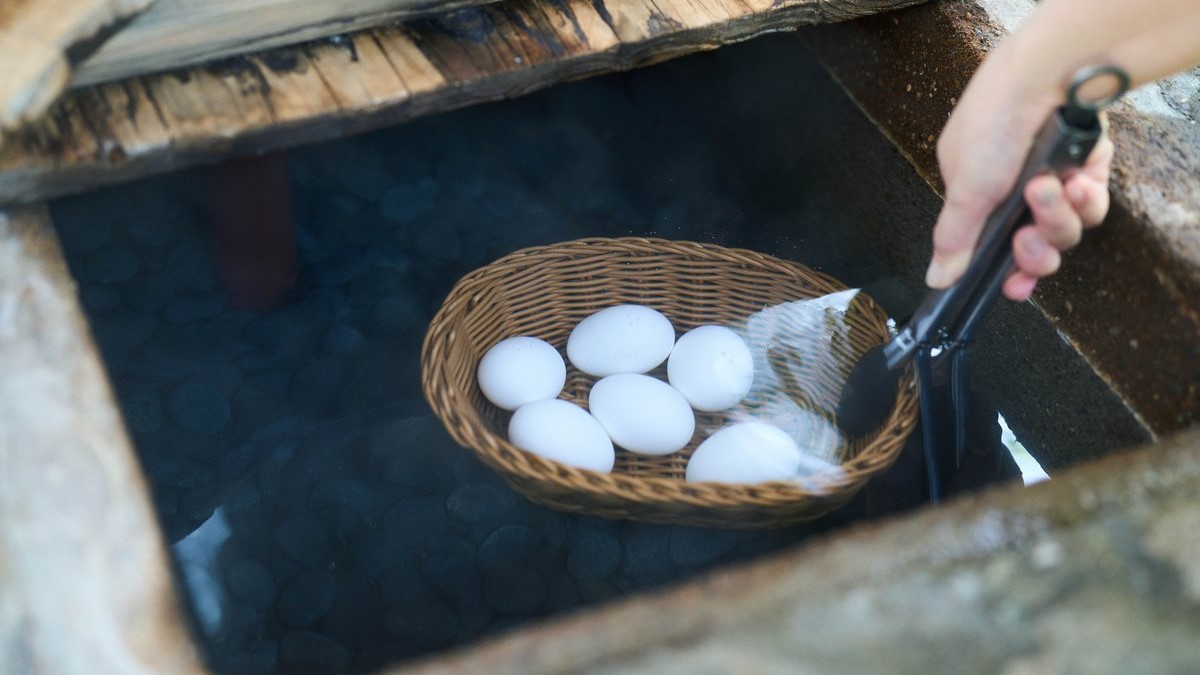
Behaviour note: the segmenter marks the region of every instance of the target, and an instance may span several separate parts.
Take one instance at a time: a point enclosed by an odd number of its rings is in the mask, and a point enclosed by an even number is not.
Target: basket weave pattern
[[[507,441],[508,414],[484,399],[476,380],[476,369],[485,351],[504,338],[522,335],[538,337],[564,351],[567,337],[578,322],[602,308],[624,303],[648,305],[667,315],[679,334],[704,324],[734,325],[766,307],[846,290],[844,284],[804,266],[750,251],[697,243],[638,238],[579,240],[518,251],[477,270],[457,282],[431,324],[422,351],[422,382],[427,399],[456,442],[472,450],[520,493],[550,508],[611,518],[706,526],[750,528],[782,527],[818,517],[844,504],[872,477],[892,466],[917,418],[915,379],[906,373],[886,423],[870,437],[840,448],[841,471],[815,477],[803,486],[785,481],[750,485],[684,482],[686,459],[707,434],[700,431],[721,426],[723,413],[697,413],[697,435],[684,450],[664,457],[647,457],[619,450],[613,473],[605,474],[569,467],[518,449]],[[834,354],[834,366],[805,371],[798,382],[788,382],[788,394],[798,404],[828,418],[848,372],[864,351],[889,339],[885,312],[861,293],[845,316],[852,339],[824,347]],[[568,365],[568,379],[562,397],[586,407],[588,392],[595,379]]]

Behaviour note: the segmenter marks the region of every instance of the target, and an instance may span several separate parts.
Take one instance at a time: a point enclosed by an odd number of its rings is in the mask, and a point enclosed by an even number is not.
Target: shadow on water
[[[423,333],[441,299],[460,275],[517,248],[586,236],[654,235],[751,248],[809,264],[853,286],[866,286],[895,315],[910,312],[922,291],[919,268],[939,201],[791,37],[781,35],[643,70],[566,85],[521,99],[461,111],[290,153],[299,277],[296,286],[274,310],[234,309],[212,264],[213,236],[202,170],[178,174],[61,201],[53,206],[68,258],[146,473],[212,666],[220,673],[363,671],[461,644],[524,623],[688,578],[700,571],[762,555],[856,520],[909,508],[924,501],[923,466],[911,447],[894,472],[875,482],[846,508],[807,527],[767,532],[737,532],[607,521],[546,511],[521,499],[447,435],[421,398],[417,360]],[[1000,448],[995,405],[984,392],[973,422],[973,454],[951,490],[1014,478],[1018,472]],[[1031,309],[1004,309],[1017,324],[1039,321]]]

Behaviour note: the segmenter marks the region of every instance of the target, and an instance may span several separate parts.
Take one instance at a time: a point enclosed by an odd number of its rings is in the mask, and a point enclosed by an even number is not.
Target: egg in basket
[[[431,324],[422,353],[423,386],[431,406],[457,442],[471,449],[520,493],[550,508],[612,518],[693,525],[747,528],[780,527],[815,518],[843,505],[872,477],[892,466],[916,420],[917,404],[911,373],[902,378],[885,424],[868,436],[850,442],[837,429],[832,413],[849,370],[865,351],[889,339],[887,316],[870,297],[798,264],[750,251],[697,243],[638,238],[585,239],[518,251],[469,274],[454,287]]]

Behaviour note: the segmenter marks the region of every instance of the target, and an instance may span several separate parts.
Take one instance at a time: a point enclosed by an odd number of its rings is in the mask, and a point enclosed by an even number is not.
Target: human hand
[[[938,143],[939,163],[946,186],[946,201],[934,229],[934,255],[925,281],[933,288],[944,288],[955,282],[966,269],[986,218],[1013,186],[1035,132],[1054,107],[1051,91],[1040,95],[1005,87],[1003,73],[989,73],[985,65],[966,92],[950,119]],[[1017,270],[1006,281],[1003,288],[1005,296],[1018,302],[1029,298],[1038,280],[1056,272],[1061,262],[1061,253],[1080,243],[1084,229],[1098,226],[1109,209],[1108,179],[1114,147],[1106,135],[1101,139],[1083,167],[1070,172],[1061,179],[1051,175],[1037,176],[1022,189],[1034,221],[1020,227],[1014,235],[1013,248]]]

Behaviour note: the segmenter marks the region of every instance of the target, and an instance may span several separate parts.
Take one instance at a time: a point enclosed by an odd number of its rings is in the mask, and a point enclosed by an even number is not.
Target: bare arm
[[[934,255],[926,281],[938,289],[952,284],[965,270],[985,217],[1012,187],[1030,141],[1041,123],[1064,98],[1071,76],[1082,66],[1112,63],[1127,70],[1135,86],[1175,72],[1200,61],[1200,0],[1043,0],[1025,23],[987,58],[972,80],[944,130],[938,146],[939,161],[946,184],[946,202],[934,230]],[[1029,297],[1038,278],[1054,273],[1060,264],[1060,253],[1079,242],[1083,228],[1098,225],[1109,208],[1107,186],[1112,144],[1106,141],[1100,143],[1085,167],[1062,182],[1048,175],[1031,180],[1024,190],[1036,223],[1019,230],[1014,241],[1014,254],[1019,270],[1005,284],[1005,295],[1018,301]]]

